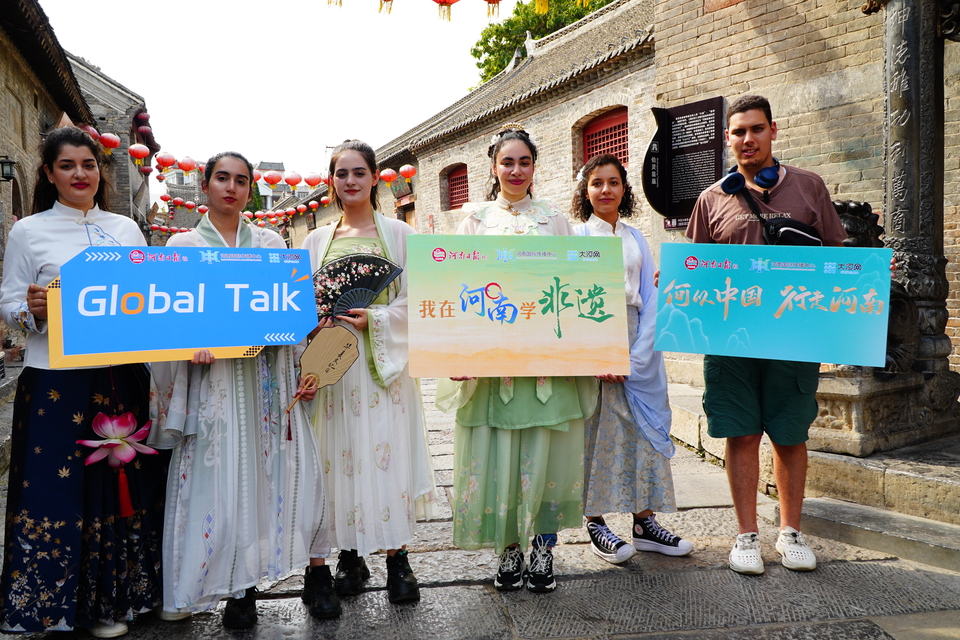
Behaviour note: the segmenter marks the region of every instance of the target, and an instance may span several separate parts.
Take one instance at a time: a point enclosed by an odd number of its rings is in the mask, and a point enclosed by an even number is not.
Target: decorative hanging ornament
[[[159,231],[160,227],[159,225],[154,223],[150,225],[150,229],[153,231]]]
[[[304,178],[304,182],[312,189],[316,188],[322,181],[322,177],[316,173],[308,173]]]
[[[254,174],[253,178],[254,182],[259,182],[262,177],[262,173],[258,170],[254,170]]]
[[[263,220],[259,220],[257,223],[258,226],[262,228],[266,226],[266,222]]]
[[[175,207],[179,207],[184,205],[185,200],[179,197],[174,197],[176,198],[173,198],[172,202]]]
[[[129,147],[128,150],[129,155],[134,158],[135,165],[142,167],[143,165],[143,159],[149,156],[150,152],[149,148],[145,145],[137,143]]]
[[[322,196],[320,200],[321,204],[325,207],[329,205],[331,201],[331,200],[329,196]]]
[[[168,193],[164,193],[159,196],[159,197],[162,201],[166,203],[168,202],[173,198]]]
[[[161,173],[156,176],[156,179],[161,182],[165,181],[166,177],[166,176]]]
[[[178,168],[182,170],[188,176],[192,171],[196,169],[197,165],[196,161],[188,156],[186,156],[177,163]]]
[[[98,131],[93,127],[89,125],[84,125],[79,128],[86,132],[95,141],[99,140],[100,135]]]
[[[149,121],[150,117],[149,113],[145,111],[138,113],[135,117],[143,122],[145,122]]]
[[[104,148],[107,155],[112,155],[111,150],[119,147],[121,143],[121,139],[115,134],[109,133],[100,134],[99,141]]]
[[[148,125],[141,125],[137,127],[137,132],[144,136],[151,135],[152,133],[152,128]]]
[[[311,200],[308,204],[311,210],[315,211],[320,205],[316,200]]]
[[[460,0],[432,0],[439,5],[438,6],[439,18],[443,20],[450,21],[451,19],[451,6]],[[537,0],[538,4],[541,0]]]
[[[284,179],[281,173],[277,171],[272,170],[264,174],[263,177],[264,181],[267,182],[271,189],[276,188],[276,185]]]
[[[155,155],[155,162],[161,167],[159,171],[165,172],[177,162],[175,157],[170,152],[161,151]]]
[[[204,215],[209,211],[209,207],[206,205],[202,205],[202,204],[197,207],[197,211],[202,215]]]
[[[154,170],[152,166],[146,165],[140,167],[140,172],[147,176],[149,176],[153,171]]]
[[[402,166],[399,171],[400,175],[404,177],[406,182],[410,183],[412,178],[417,174],[417,169],[413,166],[408,164]]]
[[[393,4],[392,0],[380,0],[378,12],[386,11],[386,13],[390,14],[392,10],[392,4]]]
[[[169,227],[168,227],[165,225],[161,225],[159,228],[159,229],[162,233],[166,233],[169,232]]]
[[[183,206],[187,209],[187,210],[192,212],[193,210],[197,206],[194,202],[190,201],[186,201]]]
[[[501,0],[484,0],[488,3],[487,12],[487,17],[491,19],[495,19],[499,18],[499,4]]]
[[[297,213],[298,211],[301,215],[306,212],[308,207],[304,204],[301,204],[296,207]]]
[[[296,172],[289,172],[283,180],[291,187],[291,191],[295,192],[298,184],[302,181],[302,177]]]
[[[397,172],[392,169],[387,168],[380,172],[380,178],[386,182],[388,187],[397,179]]]

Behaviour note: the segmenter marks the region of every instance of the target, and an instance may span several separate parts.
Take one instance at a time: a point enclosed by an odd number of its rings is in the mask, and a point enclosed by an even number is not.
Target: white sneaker
[[[764,573],[764,566],[760,551],[758,534],[754,532],[740,534],[737,536],[736,543],[730,553],[728,562],[731,569],[738,573],[752,575],[759,575]]]
[[[127,624],[123,620],[112,624],[99,623],[93,628],[88,629],[89,633],[96,638],[116,638],[127,634],[129,630]]]
[[[782,556],[782,563],[786,568],[797,571],[808,571],[816,569],[816,557],[805,541],[802,534],[798,531],[790,527],[785,527],[779,534],[776,544],[776,549]]]
[[[586,526],[591,542],[591,547],[596,555],[613,564],[619,564],[625,562],[635,555],[636,550],[618,537],[610,530],[602,518],[592,521],[588,521]]]
[[[192,613],[189,611],[167,611],[157,606],[153,611],[160,620],[170,622],[183,620],[191,617]]]

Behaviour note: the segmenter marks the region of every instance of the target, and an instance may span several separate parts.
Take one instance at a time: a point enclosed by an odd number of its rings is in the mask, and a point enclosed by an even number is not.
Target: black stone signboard
[[[657,129],[644,158],[642,174],[644,193],[651,207],[666,218],[664,228],[685,228],[699,194],[722,177],[724,141],[723,97],[718,97],[672,108],[651,108],[657,123]]]

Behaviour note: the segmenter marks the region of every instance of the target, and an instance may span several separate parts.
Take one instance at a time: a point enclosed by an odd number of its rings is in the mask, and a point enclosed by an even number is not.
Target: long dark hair
[[[88,148],[95,158],[100,176],[98,188],[93,200],[102,210],[109,211],[109,191],[113,190],[103,171],[104,162],[100,147],[89,134],[75,126],[66,126],[54,130],[46,136],[41,147],[41,162],[37,169],[31,213],[38,213],[52,208],[59,195],[56,187],[45,174],[44,166],[53,171],[55,163],[65,145]]]
[[[329,175],[331,180],[331,184],[328,190],[333,192],[334,200],[339,209],[343,211],[343,205],[339,195],[333,185],[332,180],[335,174],[336,164],[344,152],[351,150],[360,153],[371,173],[377,173],[377,164],[374,150],[367,143],[354,139],[346,140],[335,148],[331,156],[329,167]],[[378,211],[379,207],[378,192],[377,184],[371,188],[370,201],[374,211]]]
[[[623,196],[618,210],[620,217],[629,217],[633,215],[635,207],[635,197],[631,186],[627,178],[627,173],[626,169],[619,159],[610,154],[603,154],[592,157],[585,165],[582,170],[572,199],[571,210],[573,217],[586,222],[593,213],[594,209],[588,197],[588,187],[591,174],[599,167],[611,164],[617,168],[623,185]]]
[[[488,156],[495,167],[497,156],[504,144],[512,140],[518,140],[522,142],[527,146],[531,153],[531,158],[534,165],[536,164],[538,154],[538,150],[529,133],[528,133],[518,125],[506,125],[494,138],[488,149]],[[488,200],[496,200],[500,191],[500,184],[495,172],[494,172],[492,185],[488,194]],[[533,194],[528,186],[528,194]]]

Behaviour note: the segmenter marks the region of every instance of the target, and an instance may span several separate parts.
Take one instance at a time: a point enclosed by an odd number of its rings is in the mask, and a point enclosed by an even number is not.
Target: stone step
[[[960,526],[904,514],[893,511],[830,498],[806,498],[802,513],[802,529],[805,534],[834,540],[864,548],[891,554],[901,558],[953,571],[960,571]]]

